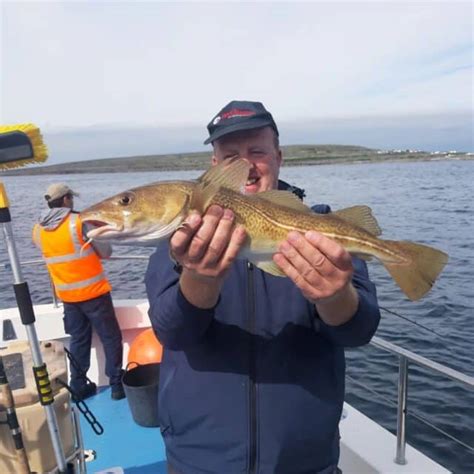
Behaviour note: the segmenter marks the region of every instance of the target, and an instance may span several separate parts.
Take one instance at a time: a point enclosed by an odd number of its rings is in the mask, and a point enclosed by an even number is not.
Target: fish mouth
[[[99,237],[103,237],[111,234],[115,234],[119,233],[124,230],[124,225],[111,224],[111,223],[98,220],[94,219],[86,220],[82,221],[92,226],[93,228],[87,231],[87,237],[91,239],[96,239]]]

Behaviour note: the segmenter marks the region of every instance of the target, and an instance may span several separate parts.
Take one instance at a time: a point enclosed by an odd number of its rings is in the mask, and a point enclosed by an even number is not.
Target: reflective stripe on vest
[[[90,278],[86,280],[82,280],[74,283],[68,284],[56,284],[56,288],[59,290],[71,290],[83,288],[90,285],[94,283],[96,283],[105,278],[105,274],[101,273],[100,274],[94,277]]]
[[[71,214],[73,213],[69,214],[69,227],[73,245],[75,253],[79,253],[81,248],[81,245],[78,238],[77,231],[77,214]]]
[[[45,262],[48,264],[52,264],[56,263],[67,262],[80,259],[81,257],[85,257],[94,253],[94,249],[90,247],[86,250],[85,250],[81,253],[80,251],[73,254],[63,255],[65,256],[49,257],[44,257]]]
[[[55,230],[48,230],[38,226],[39,232],[38,240],[58,297],[65,302],[78,302],[88,300],[103,295],[111,290],[110,285],[104,274],[100,259],[91,245],[80,252],[85,243],[82,237],[82,224],[77,214],[70,213],[63,222]],[[34,235],[37,235],[37,230],[34,230]]]

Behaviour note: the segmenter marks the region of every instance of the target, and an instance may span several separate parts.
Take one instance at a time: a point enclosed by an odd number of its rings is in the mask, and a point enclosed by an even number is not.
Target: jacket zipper
[[[255,299],[254,276],[254,266],[248,261],[248,293],[248,299],[247,303],[248,315],[248,331],[250,335],[249,358],[249,445],[249,468],[248,472],[252,474],[256,473],[257,440],[256,439],[257,431],[256,408],[256,385],[255,381],[256,375],[256,351],[254,334],[255,330]]]

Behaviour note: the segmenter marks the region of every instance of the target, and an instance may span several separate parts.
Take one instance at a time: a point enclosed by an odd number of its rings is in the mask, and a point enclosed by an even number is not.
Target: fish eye
[[[121,205],[125,206],[129,205],[132,201],[133,200],[133,196],[129,193],[124,193],[119,199],[118,203]]]

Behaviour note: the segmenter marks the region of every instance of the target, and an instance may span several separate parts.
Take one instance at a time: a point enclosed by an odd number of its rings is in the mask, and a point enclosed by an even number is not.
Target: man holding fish
[[[369,280],[365,259],[378,258],[408,298],[415,301],[427,293],[448,260],[445,252],[414,242],[379,239],[381,231],[368,206],[357,206],[332,212],[327,204],[309,208],[299,199],[305,192],[278,180],[282,160],[277,127],[271,115],[260,102],[234,101],[225,106],[207,125],[213,149],[212,166],[196,181],[161,181],[123,192],[82,211],[81,220],[94,226],[87,234],[88,240],[133,245],[158,245],[150,259],[146,279],[152,325],[164,348],[159,385],[159,411],[161,431],[166,445],[169,472],[181,474],[208,473],[335,473],[339,457],[339,422],[343,406],[345,369],[344,348],[367,344],[375,332],[380,318],[374,284]]]
[[[277,278],[238,258],[248,235],[242,225],[235,225],[235,212],[222,206],[212,205],[203,215],[193,212],[172,236],[168,246],[163,244],[150,259],[146,280],[153,326],[165,349],[160,378],[160,407],[161,427],[167,450],[169,472],[188,473],[330,473],[336,472],[339,455],[338,427],[344,395],[344,347],[366,344],[375,332],[380,318],[373,284],[369,281],[366,266],[361,260],[355,259],[338,243],[315,231],[289,231],[267,266],[267,271],[280,269],[288,278]],[[282,156],[278,141],[278,129],[270,113],[258,102],[232,101],[208,125],[210,135],[206,142],[213,145],[212,165],[242,158],[250,164],[244,186],[246,195],[290,187],[278,179]],[[315,211],[329,212],[328,206],[318,206]],[[169,252],[176,263],[175,270],[170,262]]]

